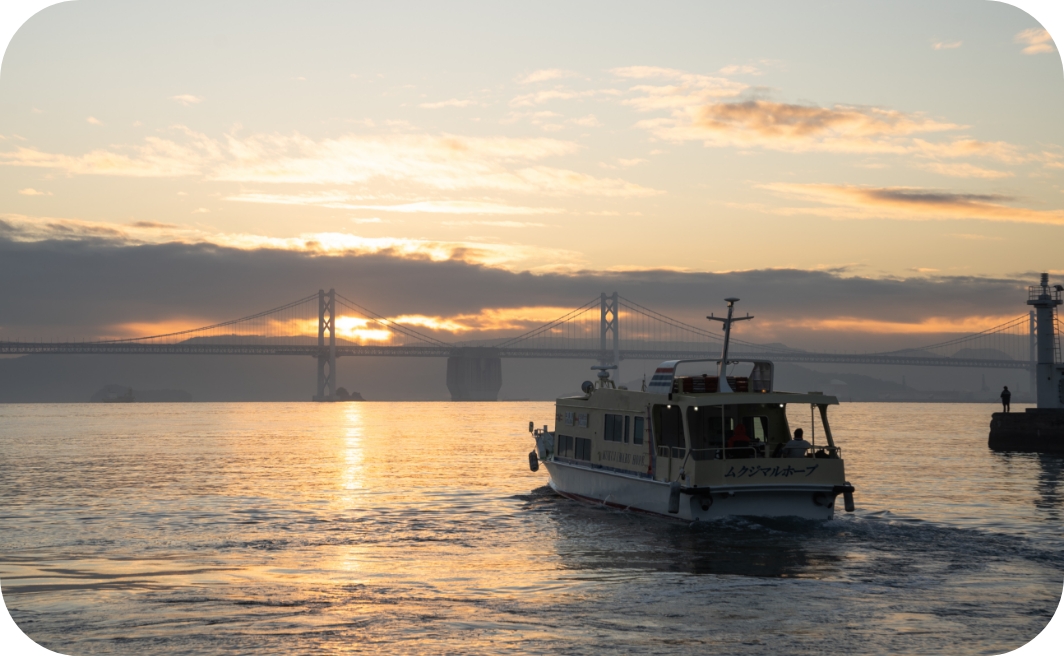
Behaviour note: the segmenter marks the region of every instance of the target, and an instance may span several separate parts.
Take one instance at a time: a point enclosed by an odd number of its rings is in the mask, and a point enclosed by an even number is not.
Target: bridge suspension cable
[[[306,312],[289,312],[302,306],[309,306],[312,301],[316,304],[318,296],[315,294],[281,306],[236,319],[201,327],[161,334],[130,338],[100,340],[90,343],[111,344],[152,341],[176,337],[180,337],[213,331],[242,324],[247,325],[256,321],[279,315],[287,315],[280,323],[291,323],[293,315],[299,315],[306,314]],[[264,328],[263,334],[254,336],[261,337],[272,337],[270,329],[271,321],[261,321],[257,327]],[[297,318],[305,318],[301,316]]]
[[[923,346],[880,353],[880,355],[893,355],[917,352],[935,353],[955,357],[974,357],[983,358],[988,357],[987,351],[991,351],[990,357],[1004,357],[1017,360],[1030,360],[1030,340],[1029,315],[1025,314],[988,329],[941,342]]]
[[[383,327],[390,332],[394,331],[404,336],[409,337],[427,344],[449,347],[453,345],[386,318],[348,299],[337,292],[336,295],[340,307],[364,318],[371,322]]]
[[[673,339],[678,335],[670,331],[664,334],[659,330],[655,332],[653,326],[656,322],[680,331],[679,336],[688,333],[712,342],[714,346],[721,345],[724,339],[708,329],[691,325],[655,311],[632,301],[620,295],[621,309],[629,312],[627,333],[631,334],[632,315],[645,319],[645,321],[636,320],[636,330],[644,329],[656,339],[664,339],[666,343],[683,343],[683,340]],[[761,344],[750,342],[732,337],[730,342],[763,352],[799,352],[800,350],[782,346]]]
[[[571,340],[576,334],[581,338],[588,338],[597,334],[597,332],[592,333],[587,330],[578,330],[573,325],[583,315],[591,311],[599,302],[598,297],[593,299],[562,316],[539,326],[527,332],[496,344],[497,348],[511,347],[530,340],[543,337],[554,337],[556,333],[565,332],[564,338]],[[595,320],[596,332],[598,324],[597,316]]]

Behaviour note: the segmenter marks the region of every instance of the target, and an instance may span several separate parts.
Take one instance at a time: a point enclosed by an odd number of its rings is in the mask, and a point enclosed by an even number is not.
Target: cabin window
[[[638,416],[634,418],[633,424],[632,443],[638,445],[643,445],[644,436],[644,417]]]
[[[573,447],[574,449],[573,437],[559,434],[557,438],[556,455],[560,457],[573,457]]]
[[[605,420],[604,437],[605,441],[617,442],[628,441],[624,438],[625,420],[628,418],[621,415],[605,414]]]
[[[691,436],[691,448],[700,450],[719,448],[725,445],[727,439],[733,435],[735,424],[735,418],[731,415],[733,411],[725,410],[722,417],[722,407],[707,406],[696,409],[692,407],[687,410],[688,424]]]
[[[591,461],[591,440],[586,438],[581,438],[577,437],[574,441],[574,453],[573,457],[578,460]]]
[[[629,443],[630,420],[631,418],[625,414],[624,419],[623,440],[625,444]]]
[[[742,420],[748,436],[757,441],[765,441],[768,434],[768,416],[752,416],[750,417],[743,417]]]
[[[655,435],[658,442],[658,446],[670,449],[671,457],[683,457],[685,445],[681,412],[679,406],[674,405],[670,406],[657,405],[654,413],[655,425]]]

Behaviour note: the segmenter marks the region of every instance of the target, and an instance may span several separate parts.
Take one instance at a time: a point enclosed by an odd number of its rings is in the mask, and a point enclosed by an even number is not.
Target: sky
[[[990,327],[1025,312],[1023,288],[1043,270],[1064,278],[1064,76],[1055,42],[1036,20],[1018,8],[993,2],[719,2],[451,3],[80,2],[47,7],[21,27],[5,52],[0,79],[0,276],[18,283],[0,290],[0,338],[121,336],[207,324],[271,307],[330,286],[388,316],[419,314],[444,324],[460,316],[469,327],[499,308],[521,308],[523,325],[534,325],[605,290],[695,321],[733,294],[766,320],[743,327],[749,338],[813,347],[821,343],[872,348]]]

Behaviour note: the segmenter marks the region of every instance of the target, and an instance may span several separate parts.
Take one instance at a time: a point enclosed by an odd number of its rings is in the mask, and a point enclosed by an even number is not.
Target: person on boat
[[[746,431],[745,425],[741,423],[736,426],[732,436],[727,440],[727,448],[743,447],[747,447],[751,446],[751,441]]]
[[[1011,393],[1006,385],[1000,395],[1001,401],[1003,405],[1003,410],[1006,414],[1010,412],[1010,407]]]
[[[812,448],[812,444],[803,439],[804,432],[802,428],[797,428],[794,432],[794,438],[785,444],[782,451],[782,457],[788,458],[799,457],[803,457],[808,449]]]

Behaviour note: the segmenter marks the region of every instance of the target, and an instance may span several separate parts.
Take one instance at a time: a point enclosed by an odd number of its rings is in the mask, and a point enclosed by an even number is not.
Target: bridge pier
[[[496,401],[502,384],[501,360],[494,349],[486,348],[460,349],[457,355],[449,357],[447,363],[447,386],[450,392],[452,401]]]

